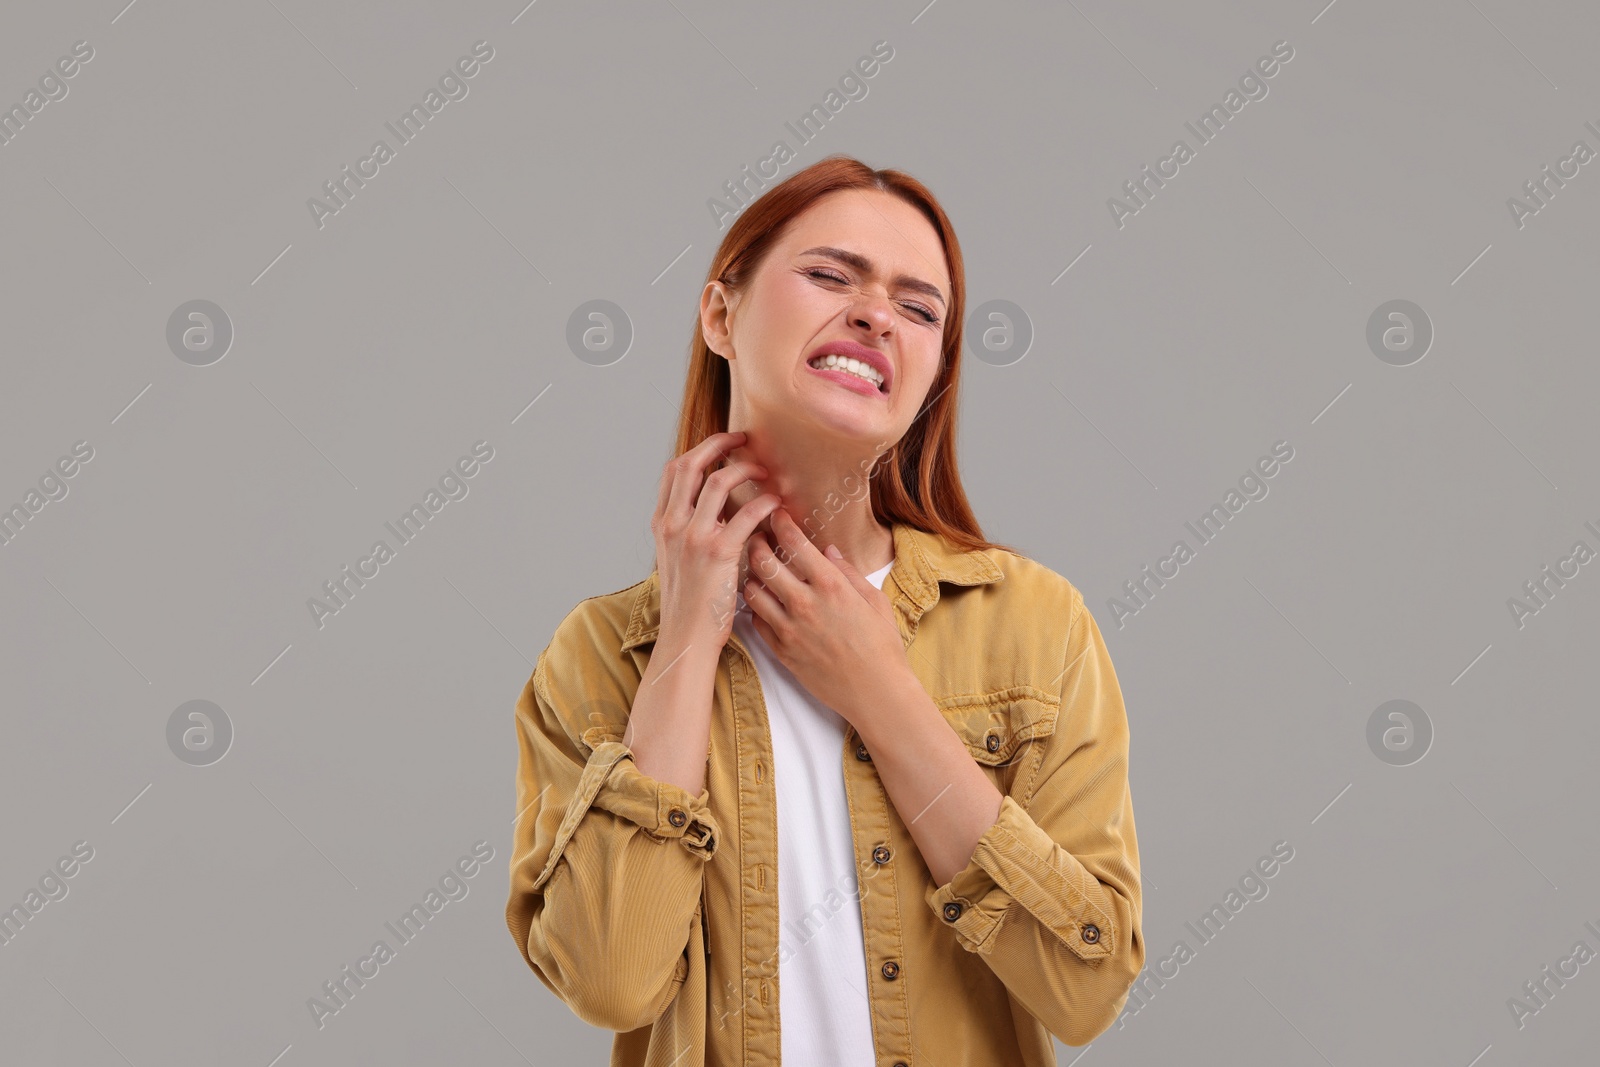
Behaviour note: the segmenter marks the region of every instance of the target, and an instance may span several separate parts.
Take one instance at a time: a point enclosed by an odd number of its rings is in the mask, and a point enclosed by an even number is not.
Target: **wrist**
[[[644,674],[644,683],[649,684],[652,680],[675,676],[681,673],[707,679],[716,672],[725,640],[715,633],[707,631],[662,630],[655,641]]]
[[[878,680],[858,699],[858,706],[868,710],[846,716],[869,749],[892,743],[920,725],[921,718],[931,710],[935,718],[943,719],[931,697],[907,665]]]

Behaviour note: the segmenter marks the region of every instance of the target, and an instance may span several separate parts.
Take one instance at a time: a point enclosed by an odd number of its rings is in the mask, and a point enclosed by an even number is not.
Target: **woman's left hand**
[[[779,660],[817,698],[862,732],[860,718],[873,704],[876,694],[888,694],[911,670],[889,598],[841,556],[823,554],[781,506],[770,516],[770,525],[779,543],[777,553],[760,532],[750,539],[749,564],[750,578],[742,592],[752,611],[752,623]]]

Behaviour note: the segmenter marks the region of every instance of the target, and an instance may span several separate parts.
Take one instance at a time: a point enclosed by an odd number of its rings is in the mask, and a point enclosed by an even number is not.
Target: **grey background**
[[[1078,585],[1108,638],[1128,707],[1150,962],[1184,938],[1196,954],[1139,1012],[1092,1043],[1092,1063],[1563,1064],[1593,1060],[1600,965],[1590,964],[1519,1030],[1506,1003],[1600,925],[1594,697],[1600,565],[1591,563],[1520,629],[1505,603],[1600,524],[1593,325],[1600,162],[1591,162],[1520,229],[1505,202],[1600,123],[1593,8],[1552,2],[932,4],[485,3],[7,4],[0,40],[0,103],[13,104],[79,39],[95,56],[0,154],[4,386],[0,401],[0,502],[9,508],[79,439],[95,456],[0,554],[4,631],[0,900],[9,908],[79,839],[95,856],[0,954],[5,1062],[51,1064],[604,1063],[611,1037],[580,1022],[527,970],[503,924],[515,767],[512,705],[554,627],[576,602],[646,576],[656,479],[669,448],[699,284],[722,232],[705,203],[782,138],[798,153],[784,176],[834,151],[914,173],[942,197],[965,247],[971,305],[1009,299],[1030,317],[1033,348],[1010,367],[968,358],[959,435],[965,482],[988,535],[1017,545]],[[495,858],[320,1031],[305,1004],[481,838]],[[495,455],[418,538],[319,630],[305,605],[481,439]],[[305,205],[480,39],[495,58],[321,230]],[[1107,603],[1281,439],[1295,456],[1217,538],[1120,629]],[[1122,229],[1105,205],[1281,39],[1295,58]],[[1425,359],[1396,368],[1367,348],[1367,318],[1393,298],[1420,304],[1436,331]],[[635,334],[625,359],[597,368],[567,348],[568,315],[592,298],[621,305]],[[1419,704],[1435,732],[1424,760],[1391,767],[1367,747],[1367,719],[1391,698]],[[195,698],[219,704],[235,732],[225,759],[197,768],[168,750],[168,718]],[[197,368],[167,347],[168,316],[196,298],[219,304],[235,331],[225,358]],[[1295,856],[1209,945],[1185,931],[1280,839]],[[880,39],[895,55],[808,145],[786,130]]]

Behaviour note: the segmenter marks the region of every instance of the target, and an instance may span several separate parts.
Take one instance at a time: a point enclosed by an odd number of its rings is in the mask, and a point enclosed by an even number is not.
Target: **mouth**
[[[885,395],[889,393],[893,377],[892,365],[884,353],[853,342],[840,342],[821,346],[808,357],[807,366],[813,371],[865,395]]]

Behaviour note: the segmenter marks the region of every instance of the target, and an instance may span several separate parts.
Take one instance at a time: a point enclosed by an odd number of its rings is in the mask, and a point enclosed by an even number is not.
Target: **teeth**
[[[849,357],[845,357],[830,353],[811,361],[810,366],[845,371],[856,375],[881,388],[883,376],[870,365]]]

